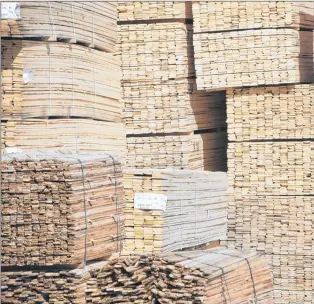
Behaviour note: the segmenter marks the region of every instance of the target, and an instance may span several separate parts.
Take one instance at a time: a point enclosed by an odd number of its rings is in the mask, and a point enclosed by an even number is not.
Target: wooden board
[[[111,260],[97,275],[97,282],[101,292],[102,303],[171,303],[175,304],[184,303],[202,303],[206,304],[213,303],[217,304],[230,303],[248,303],[253,302],[269,304],[273,303],[272,282],[272,275],[266,260],[253,253],[249,254],[234,250],[219,249],[207,251],[192,251],[171,253],[162,257],[145,255],[139,256],[132,256]]]
[[[262,28],[278,28],[282,27],[301,28],[305,28],[314,29],[314,2],[290,2],[286,1],[270,2],[249,2],[245,1],[223,2],[193,1],[192,4],[193,8],[194,32],[202,32],[245,29]]]
[[[314,142],[292,142],[254,142],[228,143],[228,174],[230,191],[235,199],[244,195],[314,195],[314,178],[313,174],[314,166],[313,160],[314,154]]]
[[[128,150],[126,163],[127,167],[140,169],[145,168],[162,169],[166,168],[216,171],[226,171],[226,131],[208,133],[198,134],[174,134],[167,136],[153,136],[127,137],[127,150]]]
[[[86,2],[33,2],[20,2],[20,18],[4,19],[1,20],[1,36],[13,38],[38,38],[65,39],[80,43],[114,53],[115,49],[117,36],[117,3],[104,1],[100,3]]]
[[[304,82],[309,82],[313,81],[313,31],[299,31],[292,29],[263,29],[259,30],[232,31],[209,33],[193,34],[194,40],[195,65],[198,90],[222,90],[226,88],[249,86],[269,85],[273,85]]]
[[[227,174],[222,172],[208,172],[181,170],[169,170],[135,169],[124,171],[124,180],[126,207],[125,212],[125,241],[124,252],[135,253],[162,253],[205,245],[215,241],[226,239],[227,209]],[[167,197],[166,210],[143,210],[135,208],[134,202],[135,196],[139,193],[163,194]]]
[[[58,42],[48,42],[21,40],[3,40],[1,45],[2,55],[1,69],[2,79],[2,119],[23,119],[43,117],[86,117],[104,121],[121,122],[122,108],[123,104],[120,98],[120,83],[121,77],[120,64],[117,58],[111,54],[86,48],[82,46]]]
[[[132,1],[128,2],[122,2],[118,3],[118,17],[119,21],[132,21],[139,20],[137,21],[150,20],[175,19],[192,18],[192,6],[191,2],[177,1],[179,2],[169,1],[163,1],[157,2],[151,1],[147,2]]]
[[[40,119],[30,119],[26,121],[16,121],[2,122],[2,127],[4,124],[3,145],[7,148],[19,148],[26,151],[39,150],[69,150],[73,152],[88,153],[100,153],[104,152],[108,153],[119,154],[123,161],[126,152],[125,148],[126,144],[124,125],[120,123],[103,122],[99,121],[84,119],[54,119],[50,120]]]
[[[282,139],[280,140],[291,139],[307,139],[314,138],[314,87],[312,84],[294,85],[270,87],[262,87],[238,89],[227,89],[227,107],[228,139],[232,141],[263,140]]]
[[[65,265],[78,265],[88,261],[108,257],[114,252],[122,251],[121,245],[123,234],[123,191],[122,170],[119,157],[103,153],[95,156],[34,151],[25,153],[2,155],[2,187],[1,191],[2,201],[2,266],[38,266]]]

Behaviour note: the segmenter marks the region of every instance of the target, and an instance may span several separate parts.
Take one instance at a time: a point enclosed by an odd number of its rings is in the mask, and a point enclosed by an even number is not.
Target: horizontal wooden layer
[[[117,38],[117,3],[113,2],[85,2],[30,2],[21,2],[16,12],[18,18],[9,18],[1,20],[1,36],[13,38],[44,38],[46,37],[54,39],[58,38],[72,40],[72,42],[78,42],[110,52],[114,52]],[[5,10],[6,5],[2,3],[2,11]]]
[[[227,107],[228,139],[232,141],[276,139],[305,139],[314,138],[314,87],[311,83],[310,84],[294,85],[270,87],[263,87],[239,89],[231,89],[227,90]]]
[[[272,85],[305,82],[311,82],[313,79],[313,31],[299,31],[292,29],[263,29],[261,30],[252,30],[210,33],[194,34],[194,41],[195,65],[197,81],[197,88],[200,90],[221,90],[227,88],[249,86],[268,85]]]
[[[111,54],[86,48],[82,46],[58,42],[49,42],[21,40],[2,40],[1,48],[2,52],[1,70],[3,91],[2,96],[2,119],[24,119],[44,117],[86,117],[100,120],[117,122],[121,122],[122,106],[120,99],[120,81],[121,77],[120,64],[117,58]]]
[[[122,2],[118,3],[118,17],[119,21],[147,20],[151,20],[172,19],[192,18],[192,7],[191,3],[187,2],[173,2],[171,1],[167,2],[163,1],[159,2],[152,2],[154,1],[144,2],[135,1],[131,2]]]
[[[182,170],[172,170],[168,169],[160,170],[144,169],[124,170],[124,181],[126,206],[125,211],[125,229],[126,233],[124,250],[127,252],[148,253],[162,253],[204,245],[217,240],[225,240],[226,236],[227,212],[227,177],[226,173],[220,172],[206,172]],[[143,210],[135,208],[134,203],[134,198],[139,193],[143,193],[164,194],[167,198],[166,208],[165,211],[153,210]]]
[[[286,1],[272,2],[243,2],[239,1],[229,2],[220,2],[192,1],[193,10],[194,32],[201,32],[245,29],[262,28],[276,28],[281,27],[304,28],[314,29],[314,2],[290,2]]]
[[[92,260],[108,257],[113,253],[121,250],[121,242],[123,235],[123,187],[121,163],[119,157],[103,153],[95,156],[87,155],[39,152],[34,151],[25,153],[3,155],[2,160],[2,185],[1,189],[2,205],[2,256],[2,266],[27,266],[35,265],[39,266],[62,265],[77,265]]]
[[[2,130],[2,148],[18,148],[26,151],[39,150],[69,150],[74,152],[87,153],[108,153],[119,154],[123,161],[125,154],[125,145],[126,141],[125,136],[124,125],[120,123],[103,122],[99,121],[83,119],[36,119],[38,120],[16,121],[2,122],[1,126]]]
[[[198,134],[183,134],[164,136],[153,136],[127,137],[127,167],[141,169],[146,168],[161,169],[165,168],[216,171],[226,171],[226,132],[223,131],[219,132]]]
[[[314,142],[245,142],[241,143],[228,143],[228,174],[230,191],[235,199],[244,195],[304,195],[313,194],[314,179],[313,172]]]

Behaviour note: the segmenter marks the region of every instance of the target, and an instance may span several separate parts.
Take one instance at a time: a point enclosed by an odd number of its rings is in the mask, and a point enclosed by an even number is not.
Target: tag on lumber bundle
[[[273,28],[288,27],[300,29],[314,29],[314,3],[309,1],[305,2],[271,1],[259,2],[239,1],[227,2],[192,1],[193,10],[194,30],[195,33],[202,32],[246,29],[261,28]]]
[[[35,1],[37,2],[28,1],[24,2],[1,3],[1,37],[20,38],[34,38],[55,40],[59,39],[82,44],[100,49],[109,52],[114,52],[117,38],[117,3],[111,2],[73,2]]]
[[[245,195],[314,195],[314,177],[313,173],[314,169],[314,142],[244,142],[242,143],[229,143],[228,148],[228,169],[229,187],[231,194],[235,198]]]
[[[2,187],[1,191],[2,199],[2,266],[14,266],[37,265],[43,266],[56,265],[78,265],[93,260],[108,257],[113,253],[121,250],[121,241],[123,233],[123,195],[122,172],[119,157],[104,153],[99,155],[82,155],[45,152],[28,152],[26,153],[9,154],[2,157]]]
[[[6,148],[10,147],[19,148],[24,151],[41,150],[68,150],[80,153],[108,153],[119,154],[123,160],[125,156],[126,143],[124,127],[123,123],[115,123],[84,119],[55,119],[49,120],[41,119],[31,120],[2,122],[1,127],[2,147]]]
[[[150,20],[175,19],[179,19],[192,18],[192,6],[190,2],[186,2],[182,1],[181,2],[163,1],[158,2],[148,1],[143,2],[135,1],[130,2],[118,2],[118,17],[119,21]]]
[[[284,28],[286,29],[270,29],[221,32],[194,34],[194,45],[196,78],[198,90],[221,90],[226,88],[235,87],[267,85],[286,84],[290,83],[309,82],[313,81],[313,31],[300,31]]]
[[[122,101],[120,101],[120,84],[121,76],[119,60],[111,54],[86,48],[82,46],[58,42],[50,42],[19,40],[3,40],[1,46],[2,54],[1,69],[3,91],[2,96],[2,119],[24,119],[46,117],[81,117],[114,122],[121,122],[122,108]]]
[[[135,137],[127,137],[127,167],[141,169],[145,168],[162,169],[167,168],[191,170],[226,171],[226,131],[218,131],[213,133],[189,134],[176,134],[164,136],[160,135]]]
[[[211,242],[226,239],[227,209],[227,174],[222,172],[209,172],[178,170],[169,170],[136,169],[124,171],[124,183],[126,199],[125,222],[126,239],[124,248],[126,252],[149,253],[155,253],[166,252],[205,245]],[[137,208],[139,198],[148,204],[147,199],[149,195],[158,202],[152,208]],[[165,209],[158,208],[161,204],[160,199],[166,199]],[[156,209],[154,210],[139,210],[141,209]]]
[[[272,87],[242,88],[244,89],[228,89],[227,92],[228,139],[232,141],[260,140],[282,139],[307,139],[314,138],[314,86],[310,84],[293,85]]]
[[[273,303],[272,276],[266,260],[255,253],[245,253],[235,250],[219,249],[207,251],[189,251],[172,253],[161,257],[148,255],[123,257],[119,259],[113,259],[96,274],[98,286],[102,303],[118,303],[117,300],[122,303],[167,303],[178,304],[182,303],[201,304],[224,304],[228,298],[228,303],[262,303],[269,304]],[[87,300],[92,301],[91,296]]]

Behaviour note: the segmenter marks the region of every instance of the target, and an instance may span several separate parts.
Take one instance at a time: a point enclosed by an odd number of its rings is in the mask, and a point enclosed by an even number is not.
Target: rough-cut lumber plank
[[[117,3],[111,2],[50,2],[31,2],[20,2],[19,14],[21,18],[13,19],[5,19],[1,20],[1,36],[15,38],[49,38],[56,39],[58,38],[71,40],[73,42],[83,43],[110,52],[114,52],[117,38]],[[3,9],[6,4],[2,4]]]
[[[1,45],[2,55],[1,67],[2,81],[2,119],[25,119],[51,116],[56,117],[86,117],[106,121],[121,122],[122,102],[120,100],[120,64],[117,58],[110,54],[81,46],[57,42],[48,42],[21,40],[3,40]]]
[[[125,204],[125,232],[126,230],[124,252],[151,253],[156,253],[172,251],[204,245],[217,240],[225,240],[226,236],[227,211],[227,177],[226,173],[220,172],[206,172],[182,170],[172,170],[168,169],[160,170],[144,169],[124,170]],[[162,194],[166,195],[167,199],[166,207],[165,211],[153,210],[144,210],[136,209],[134,205],[134,198],[137,193],[145,193]]]
[[[227,89],[227,107],[228,139],[232,141],[276,139],[307,139],[314,138],[314,87],[311,83],[310,84],[294,85],[270,87],[263,87],[236,89]]]
[[[35,151],[25,153],[9,154],[2,157],[1,193],[2,199],[2,228],[1,232],[2,244],[2,266],[13,266],[36,265],[44,266],[62,264],[77,265],[83,262],[102,258],[110,256],[113,252],[120,251],[123,232],[123,187],[121,163],[118,157],[107,154],[95,155],[82,155]]]
[[[277,28],[281,27],[302,28],[314,28],[314,2],[291,2],[281,1],[255,2],[243,1],[223,2],[193,1],[192,4],[193,9],[194,33],[201,32],[247,29],[260,28]]]
[[[179,19],[192,18],[192,6],[191,2],[177,1],[179,2],[165,1],[155,2],[151,1],[143,2],[135,1],[130,2],[122,2],[118,3],[118,17],[119,21],[133,21],[135,20],[142,21],[166,19]]]
[[[235,199],[244,195],[314,195],[314,177],[313,173],[314,167],[314,142],[292,142],[240,142],[228,144],[228,171],[229,187]]]
[[[99,121],[83,119],[57,119],[47,120],[43,119],[31,120],[21,121],[13,121],[3,122],[2,125],[5,125],[4,137],[3,141],[5,148],[19,148],[26,151],[37,150],[69,150],[77,152],[94,153],[106,152],[121,155],[122,161],[125,154],[125,136],[124,125],[120,123],[103,122]]]
[[[179,252],[168,254],[162,257],[146,255],[140,256],[131,256],[118,259],[113,259],[97,273],[97,285],[101,292],[101,303],[167,303],[180,304],[185,303],[224,304],[227,298],[228,303],[246,303],[255,302],[267,304],[273,303],[272,280],[272,275],[266,260],[255,253],[244,253],[236,250],[218,249],[220,250]]]
[[[313,79],[313,31],[299,31],[292,29],[264,29],[260,30],[250,30],[194,34],[195,67],[197,80],[197,90],[221,90],[225,88],[248,86],[284,84],[303,82],[311,82]]]
[[[161,135],[133,137],[127,137],[127,150],[128,150],[126,163],[127,167],[140,169],[145,168],[162,169],[166,168],[216,171],[226,171],[226,132],[223,131],[219,132],[196,134],[174,134],[165,136]]]

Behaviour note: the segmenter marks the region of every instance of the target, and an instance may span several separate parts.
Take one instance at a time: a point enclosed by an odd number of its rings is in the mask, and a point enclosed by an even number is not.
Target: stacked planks
[[[95,156],[46,152],[31,152],[5,155],[2,160],[2,255],[2,266],[17,266],[34,265],[41,266],[64,265],[78,265],[84,262],[98,259],[110,256],[114,252],[121,250],[121,242],[123,231],[123,223],[122,208],[123,194],[122,171],[119,158],[108,154]]]
[[[34,39],[38,38],[65,39],[91,46],[103,50],[111,52],[115,51],[115,47],[117,35],[117,4],[113,2],[102,2],[100,3],[86,2],[35,2],[30,1],[21,3],[2,3],[1,22],[1,36],[13,38],[29,38]]]
[[[194,28],[194,33],[202,32],[239,30],[240,29],[267,28],[287,27],[291,28],[314,29],[314,20],[313,16],[314,10],[314,2],[290,2],[286,1],[274,2],[243,2],[239,1],[229,2],[217,2],[213,3],[206,1],[193,1],[192,6],[193,6]]]
[[[218,304],[227,303],[247,303],[251,302],[272,303],[272,276],[266,260],[253,253],[246,253],[234,250],[220,249],[208,251],[192,251],[172,253],[164,256],[136,255],[112,260],[97,273],[97,285],[100,290],[101,303],[172,303],[176,304],[183,303],[202,303],[206,304],[213,303]],[[92,303],[91,295],[88,302]]]
[[[57,269],[45,271],[39,270],[17,271],[1,272],[1,303],[6,304],[27,303],[50,304],[58,303],[67,304],[73,303],[78,304],[86,304],[86,295],[87,291],[92,290],[96,284],[94,277],[94,273],[99,270],[104,266],[104,262],[99,262],[88,266],[84,269],[66,270],[57,270]]]
[[[267,139],[267,140],[278,139],[292,139],[296,138],[303,139],[307,139],[314,138],[314,88],[313,84],[298,84],[294,85],[269,87],[262,87],[231,89],[227,89],[227,107],[228,139],[232,141],[241,141]]]
[[[122,109],[120,102],[120,67],[119,60],[112,54],[90,49],[79,45],[56,42],[50,42],[19,40],[3,40],[1,46],[2,50],[1,54],[3,99],[1,118],[5,120],[15,119],[13,120],[44,117],[87,117],[100,120],[115,122],[121,122]]]
[[[261,29],[204,33],[194,34],[194,41],[195,63],[197,88],[200,90],[222,90],[226,88],[235,87],[265,85],[273,85],[303,82],[309,82],[313,80],[313,31],[299,31],[287,28],[278,28],[276,29]]]
[[[227,175],[223,172],[209,172],[162,169],[134,169],[124,171],[124,183],[126,199],[125,214],[125,242],[124,251],[142,253],[161,253],[204,245],[214,241],[225,240],[227,224]],[[165,211],[139,209],[135,204],[136,196],[140,193],[164,194],[167,198]]]
[[[225,170],[224,165],[215,165],[211,167],[200,163],[192,166],[178,165],[186,162],[190,157],[191,144],[183,144],[179,142],[196,141],[198,146],[208,146],[207,136],[193,135],[201,131],[211,136],[208,131],[218,131],[217,138],[221,135],[225,127],[225,97],[224,93],[211,94],[196,90],[192,34],[192,26],[189,22],[191,3],[153,2],[130,2],[128,3],[119,3],[119,41],[122,69],[122,95],[125,106],[124,117],[128,139],[127,146],[129,154],[128,165],[134,168],[143,168],[150,165],[143,164],[142,159],[154,155],[150,152],[146,154],[142,149],[155,150],[151,143],[158,141],[158,148],[167,151],[166,161],[161,159],[152,160],[153,168],[208,168],[205,170]],[[212,145],[206,150],[219,151],[223,149],[218,141],[211,141]],[[202,162],[202,154],[206,154],[205,150],[196,152],[194,157],[198,162]],[[178,144],[182,148],[175,149]],[[173,140],[177,143],[171,146]],[[191,136],[187,137],[188,132]]]
[[[123,124],[85,119],[75,119],[30,119],[22,121],[10,121],[1,123],[5,126],[2,142],[5,148],[18,148],[25,151],[40,150],[70,150],[79,153],[109,153],[118,154],[123,158],[126,152],[125,141],[125,133]]]
[[[120,21],[150,20],[175,19],[192,19],[192,7],[191,3],[187,2],[177,2],[167,1],[153,2],[155,1],[143,2],[134,1],[130,2],[119,3],[118,8],[118,17]]]
[[[162,169],[166,168],[198,170],[217,171],[226,171],[226,157],[225,153],[226,147],[226,134],[223,130],[219,132],[205,133],[196,134],[192,133],[178,133],[170,134],[166,136],[162,135],[127,137],[127,154],[126,165],[131,168],[136,168],[140,169],[147,168],[153,168]]]

